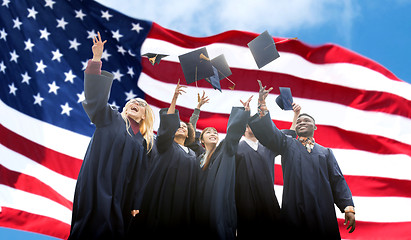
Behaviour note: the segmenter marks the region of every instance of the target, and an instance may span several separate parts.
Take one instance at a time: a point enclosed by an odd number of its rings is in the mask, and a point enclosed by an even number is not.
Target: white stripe
[[[1,114],[0,123],[10,130],[36,143],[56,151],[78,159],[83,159],[90,139],[90,137],[86,136],[52,125],[29,116],[18,111],[8,106],[2,101],[0,99],[0,110]]]
[[[356,221],[382,222],[404,222],[411,221],[411,198],[391,197],[353,197],[354,204],[356,209]],[[274,185],[275,193],[281,207],[282,197],[283,186],[278,185]],[[336,206],[335,208],[337,218],[341,218],[344,219],[344,215]],[[381,211],[382,207],[387,207],[388,205],[389,211]]]
[[[334,154],[342,172],[345,175],[372,176],[389,178],[405,180],[411,180],[411,157],[406,155],[400,154],[392,154],[388,155],[378,154],[362,151],[356,150],[351,150],[333,149]]]
[[[364,90],[377,91],[392,93],[400,96],[411,101],[411,84],[404,82],[394,81],[377,72],[365,67],[349,63],[314,64],[306,60],[299,55],[292,53],[280,52],[280,58],[262,68],[261,71],[282,73],[305,79],[333,84],[341,86]],[[223,53],[228,63],[231,68],[253,69],[258,69],[249,49],[245,46],[243,47],[235,45],[220,43],[214,43],[206,46],[210,58],[214,58]],[[151,52],[159,52],[170,55],[163,61],[168,61],[179,62],[178,56],[193,50],[191,49],[183,48],[162,40],[147,38],[142,46],[142,53]]]
[[[408,170],[411,169],[411,159],[408,155],[396,154],[385,155],[362,151],[358,150],[354,150],[332,149],[341,170],[344,175],[361,176],[379,177],[406,180],[411,180],[411,172]],[[281,165],[281,157],[280,155],[275,158],[275,164]]]
[[[67,224],[71,224],[71,218],[72,214],[71,210],[49,199],[33,194],[19,190],[0,184],[0,202],[2,206],[19,210],[27,212],[52,218],[58,220]]]
[[[411,127],[411,119],[394,115],[383,113],[358,110],[344,105],[310,99],[294,98],[294,102],[298,103],[302,108],[302,112],[308,112],[315,118],[317,124],[333,126],[347,130],[367,134],[373,134],[397,140],[411,145]],[[193,109],[197,104],[197,94],[204,90],[207,96],[210,96],[210,102],[204,105],[201,110],[209,112],[229,114],[232,106],[241,106],[240,99],[245,100],[253,95],[255,99],[250,104],[251,110],[251,114],[255,114],[257,107],[257,97],[258,93],[245,91],[230,91],[226,90],[221,93],[211,89],[197,87],[187,86],[184,93],[178,97],[177,105]],[[164,102],[170,102],[176,85],[162,82],[151,78],[143,72],[137,84],[144,92],[152,97]],[[279,95],[269,94],[266,100],[272,118],[284,121],[291,121],[294,113],[291,111],[283,111],[275,104],[275,98]]]
[[[2,145],[0,145],[0,164],[9,169],[10,170],[28,175],[38,179],[45,184],[49,186],[69,201],[73,201],[74,191],[76,183],[76,180],[72,179],[60,174],[55,172],[32,160],[9,149]]]

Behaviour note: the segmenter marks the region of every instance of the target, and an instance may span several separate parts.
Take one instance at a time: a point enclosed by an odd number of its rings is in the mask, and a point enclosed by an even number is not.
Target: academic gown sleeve
[[[108,104],[108,100],[110,95],[110,91],[114,75],[110,73],[105,71],[101,71],[101,75],[89,74],[85,73],[84,88],[85,100],[82,104],[84,109],[92,122],[97,126],[102,126],[108,124],[111,119],[110,111],[104,111],[104,108],[110,108]],[[107,116],[98,116],[99,113],[105,114]]]
[[[168,108],[162,108],[159,113],[160,117],[160,125],[158,130],[156,143],[158,151],[162,153],[168,150],[174,141],[174,137],[176,132],[180,126],[180,122],[178,109],[174,111],[176,112],[172,114],[167,114]]]
[[[334,200],[335,203],[343,214],[345,207],[350,206],[354,206],[354,203],[352,199],[352,194],[349,188],[341,171],[337,162],[331,149],[327,149],[329,153],[327,161],[328,171],[330,182],[331,187]]]
[[[282,155],[287,146],[287,136],[281,131],[276,127],[271,118],[269,113],[268,113],[260,119],[258,114],[256,114],[250,119],[248,123],[254,134],[261,143],[263,145],[274,152],[279,153],[277,154]]]

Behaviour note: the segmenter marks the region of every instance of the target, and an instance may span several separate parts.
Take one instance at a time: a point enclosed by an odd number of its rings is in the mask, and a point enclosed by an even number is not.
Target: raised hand
[[[180,83],[180,79],[179,79],[175,90],[174,97],[176,97],[177,99],[178,95],[183,95],[181,94],[186,92],[182,89],[184,88],[187,88],[187,86],[182,86],[178,83]]]
[[[186,92],[181,88],[186,88],[186,86],[182,86],[178,83],[180,83],[180,79],[179,79],[176,87],[175,90],[170,106],[167,112],[167,114],[174,114],[175,112],[175,108],[178,96]]]
[[[260,88],[259,91],[259,97],[258,101],[262,103],[264,102],[265,104],[265,100],[268,95],[269,92],[273,89],[272,87],[267,90],[266,89],[265,90],[266,86],[263,87],[261,81],[259,80],[257,80]]]
[[[301,106],[296,103],[292,103],[292,107],[295,114],[298,115],[299,115],[299,114],[301,110]]]
[[[104,48],[104,44],[108,41],[106,39],[104,42],[102,41],[100,33],[98,31],[98,36],[94,36],[93,40],[93,44],[92,48],[93,56],[92,61],[100,61],[103,53]]]
[[[203,93],[201,97],[200,96],[198,93],[199,101],[197,107],[199,109],[200,109],[202,105],[209,102],[209,100],[208,96],[205,96],[205,91],[203,91]]]
[[[250,111],[249,103],[251,102],[253,95],[248,99],[248,100],[244,102],[241,100],[240,101],[243,105],[245,109],[245,111]]]

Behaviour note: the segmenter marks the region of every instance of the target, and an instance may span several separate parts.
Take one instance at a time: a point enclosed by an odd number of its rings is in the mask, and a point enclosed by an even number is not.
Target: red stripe
[[[69,156],[45,147],[38,144],[22,136],[21,136],[6,128],[0,123],[0,135],[2,136],[0,139],[0,143],[6,147],[27,157],[36,162],[56,172],[71,178],[77,179],[78,175],[80,169],[82,164],[82,160],[75,158]]]
[[[404,180],[380,177],[364,176],[344,175],[344,176],[351,191],[353,196],[370,197],[404,197],[411,198],[411,181],[409,180]],[[275,168],[275,177],[274,184],[283,186],[283,179],[282,166],[276,163]]]
[[[2,207],[2,211],[0,214],[0,226],[3,227],[33,232],[47,235],[62,239],[67,239],[69,235],[70,229],[70,225],[49,217],[33,214],[26,212],[6,207]]]
[[[386,76],[387,78],[398,81],[402,81],[387,69],[378,63],[372,60],[342,47],[332,44],[328,44],[317,47],[312,47],[297,40],[276,44],[278,51],[294,53],[299,55],[308,61],[318,64],[335,63],[348,63],[355,64],[369,68]],[[199,38],[189,36],[164,28],[153,22],[151,30],[147,37],[150,38],[162,40],[186,48],[196,48],[215,43],[224,43],[247,47],[247,44],[259,34],[242,31],[228,31],[212,36]],[[285,38],[274,38],[276,42]]]
[[[382,112],[402,116],[407,118],[411,118],[411,101],[397,95],[391,93],[378,91],[370,91],[342,86],[305,79],[286,74],[244,69],[231,68],[232,74],[229,78],[236,84],[234,89],[245,91],[252,91],[258,93],[259,87],[257,83],[257,79],[261,80],[263,85],[273,87],[272,94],[279,94],[279,87],[290,87],[294,97],[324,101],[340,104],[353,108],[366,111]],[[142,60],[142,64],[143,68],[143,72],[152,78],[167,83],[176,84],[178,79],[185,79],[180,64],[175,62],[163,61],[154,67],[147,61]],[[226,79],[222,79],[221,86],[223,91],[232,91],[227,88],[233,85]],[[204,80],[201,80],[196,82],[198,87],[207,88],[212,88],[210,84]],[[181,81],[184,85],[186,81]],[[402,104],[392,104],[394,103],[404,103]],[[194,82],[191,86],[195,86]]]
[[[375,239],[388,239],[392,240],[401,239],[401,240],[406,239],[411,239],[411,222],[397,222],[399,223],[393,222],[372,222],[356,221],[356,227],[354,233],[348,233],[347,227],[343,225],[344,220],[338,218],[338,223],[340,228],[340,232],[342,239],[362,239],[366,240]]]
[[[326,147],[340,149],[346,149],[361,150],[381,154],[405,154],[411,157],[411,146],[393,139],[370,134],[365,134],[346,130],[336,127],[324,125],[317,125],[318,128],[315,132],[315,138],[317,142]],[[219,114],[202,111],[200,115],[200,118],[197,123],[197,129],[203,129],[211,125],[217,129],[221,133],[225,133],[228,120],[229,114]],[[169,106],[169,104],[158,100],[146,94],[145,98],[148,103],[159,108],[165,108]],[[179,106],[177,106],[181,120],[188,122],[193,110]],[[279,129],[290,129],[291,123],[289,122],[274,120],[274,122]]]
[[[354,196],[373,197],[404,197],[411,198],[411,180],[404,180],[388,178],[380,177],[366,176],[362,176],[344,175],[345,178],[349,186],[351,191]]]
[[[45,197],[62,205],[66,207],[72,211],[72,202],[68,200],[61,195],[52,188],[39,180],[31,176],[10,170],[6,168],[2,165],[0,165],[0,184],[3,184],[13,188],[17,189],[34,194]]]

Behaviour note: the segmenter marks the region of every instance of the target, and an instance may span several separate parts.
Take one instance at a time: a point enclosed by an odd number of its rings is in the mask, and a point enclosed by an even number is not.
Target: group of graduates
[[[69,239],[161,239],[165,238],[188,239],[294,239],[314,237],[318,239],[340,239],[334,204],[344,213],[350,233],[355,230],[355,213],[351,193],[331,150],[314,142],[315,121],[309,114],[299,114],[301,107],[293,103],[294,117],[291,129],[281,131],[274,125],[266,106],[265,99],[272,88],[267,90],[259,83],[258,113],[250,117],[249,104],[253,96],[242,103],[243,107],[232,107],[225,138],[220,142],[216,128],[207,127],[198,135],[195,130],[201,106],[210,100],[203,94],[188,123],[180,121],[179,112],[175,107],[179,95],[184,94],[184,87],[178,83],[169,108],[160,109],[160,125],[155,137],[153,131],[154,113],[145,100],[138,98],[128,101],[121,112],[107,104],[113,79],[113,74],[101,70],[101,58],[105,43],[99,35],[93,39],[93,58],[89,60],[85,73],[84,85],[85,99],[82,105],[96,129],[88,147],[77,181],[73,204],[72,221]],[[274,160],[277,155],[281,155],[284,183],[282,208],[278,203],[274,190]]]

